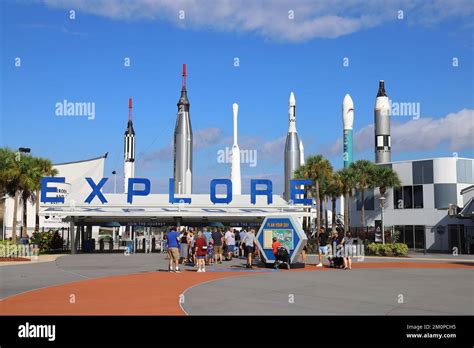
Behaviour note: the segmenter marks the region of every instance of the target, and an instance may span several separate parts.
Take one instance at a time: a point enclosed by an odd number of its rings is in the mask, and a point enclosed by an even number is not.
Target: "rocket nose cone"
[[[353,108],[353,101],[350,95],[348,94],[346,94],[343,100],[343,105],[350,108]]]
[[[289,102],[289,106],[295,106],[295,102],[296,104],[295,100],[294,93],[292,92],[290,93]]]

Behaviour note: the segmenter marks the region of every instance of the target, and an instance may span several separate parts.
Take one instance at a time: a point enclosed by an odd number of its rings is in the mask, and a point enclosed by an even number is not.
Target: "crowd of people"
[[[206,265],[220,264],[224,261],[231,261],[234,257],[246,259],[246,268],[252,269],[255,258],[260,256],[256,241],[256,233],[254,229],[247,231],[243,228],[239,231],[229,227],[224,229],[216,227],[208,228],[200,228],[184,227],[180,228],[172,227],[165,236],[169,261],[169,272],[181,272],[180,265],[194,265],[199,273],[206,272]],[[317,236],[319,263],[315,266],[323,267],[324,256],[328,259],[329,267],[340,268],[352,270],[353,239],[348,231],[343,237],[336,231],[327,232],[322,226]],[[275,268],[284,263],[290,270],[290,263],[289,250],[282,250],[285,249],[275,237],[272,242],[272,248],[276,259]],[[306,256],[307,246],[302,249],[301,262],[306,263]]]
[[[255,229],[251,229],[247,231],[243,229],[239,231],[230,227],[225,229],[213,227],[211,232],[208,228],[181,228],[171,227],[165,236],[169,261],[169,272],[181,272],[180,265],[192,265],[197,267],[197,272],[206,272],[206,265],[212,265],[226,261],[230,261],[235,257],[246,259],[246,268],[253,268],[253,261],[259,253],[256,243]]]

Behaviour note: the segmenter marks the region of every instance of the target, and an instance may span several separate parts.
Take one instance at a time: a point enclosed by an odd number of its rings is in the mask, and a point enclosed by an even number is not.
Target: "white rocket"
[[[124,192],[128,194],[128,179],[134,177],[135,152],[135,133],[133,128],[132,115],[132,98],[129,98],[129,111],[127,128],[124,135]]]
[[[232,152],[231,173],[231,177],[233,192],[234,195],[241,195],[241,180],[240,159],[240,150],[238,145],[237,136],[238,130],[237,132],[238,103],[233,103],[233,141]]]
[[[291,197],[290,180],[294,179],[294,172],[300,167],[301,163],[301,154],[302,144],[299,140],[298,135],[296,129],[296,103],[295,98],[292,91],[289,98],[289,126],[285,146],[284,160],[285,190],[283,195],[285,200],[290,201]]]

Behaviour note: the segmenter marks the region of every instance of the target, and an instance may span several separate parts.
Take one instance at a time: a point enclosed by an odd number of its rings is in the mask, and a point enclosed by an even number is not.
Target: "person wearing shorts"
[[[198,234],[197,238],[195,242],[195,256],[197,260],[198,273],[205,272],[205,260],[207,253],[208,243],[207,245],[207,240],[201,231],[199,231]]]
[[[255,249],[256,238],[255,236],[255,232],[253,229],[246,233],[244,240],[242,241],[245,245],[247,256],[247,263],[246,267],[248,268],[252,268],[252,259]]]
[[[224,237],[227,248],[226,252],[227,250],[226,260],[230,261],[233,257],[235,246],[235,232],[229,229],[225,234],[226,235]]]
[[[215,227],[212,233],[213,247],[215,263],[217,264],[217,263],[219,259],[219,263],[222,263],[223,245],[223,237],[221,232],[216,228]]]
[[[180,273],[179,264],[179,248],[178,250],[179,244],[179,234],[174,227],[169,230],[166,236],[167,244],[167,252],[169,259],[169,272],[175,272]],[[173,268],[173,263],[175,267],[175,269],[173,269]]]
[[[316,267],[321,267],[323,266],[322,262],[323,258],[323,255],[327,255],[328,253],[328,249],[327,242],[329,237],[324,227],[321,227],[320,232],[318,235],[319,253],[319,262]]]

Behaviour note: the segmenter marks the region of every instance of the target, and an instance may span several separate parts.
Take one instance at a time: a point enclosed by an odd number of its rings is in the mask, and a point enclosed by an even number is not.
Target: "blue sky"
[[[194,162],[194,192],[208,192],[209,179],[230,176],[230,165],[217,162],[217,151],[231,145],[233,101],[239,103],[239,126],[240,148],[257,150],[257,166],[242,165],[244,193],[250,177],[267,177],[274,180],[276,194],[282,192],[284,139],[288,126],[288,96],[294,90],[297,106],[297,129],[304,142],[306,156],[321,153],[328,157],[336,169],[342,167],[342,133],[341,106],[344,95],[349,92],[355,104],[354,141],[354,159],[373,159],[373,109],[379,80],[384,78],[387,93],[392,101],[420,103],[420,117],[402,116],[392,117],[392,160],[398,160],[445,156],[473,157],[474,112],[473,55],[473,5],[472,1],[394,2],[362,2],[260,1],[249,6],[245,1],[223,2],[201,1],[197,7],[186,1],[174,2],[47,0],[2,2],[1,62],[1,145],[13,148],[29,146],[35,155],[48,157],[55,163],[92,158],[107,152],[106,175],[116,168],[121,177],[123,170],[123,137],[128,115],[128,97],[133,97],[137,152],[136,176],[153,178],[153,192],[167,192],[167,179],[172,176],[173,159],[170,152],[181,82],[181,65],[186,62],[188,69],[188,92],[195,145]],[[94,121],[83,117],[59,117],[55,115],[55,104],[64,100],[95,103],[96,115]],[[398,9],[404,10],[404,19],[397,19]],[[185,10],[185,20],[177,18],[181,9]],[[130,58],[131,67],[124,67],[125,56]],[[295,19],[288,19],[288,10],[294,10]],[[349,67],[343,67],[343,57],[349,58]],[[239,57],[240,67],[234,67],[234,57]],[[76,11],[74,21],[69,18],[70,10]],[[21,58],[21,67],[15,67],[16,57]],[[453,58],[457,58],[459,65],[453,68]]]

